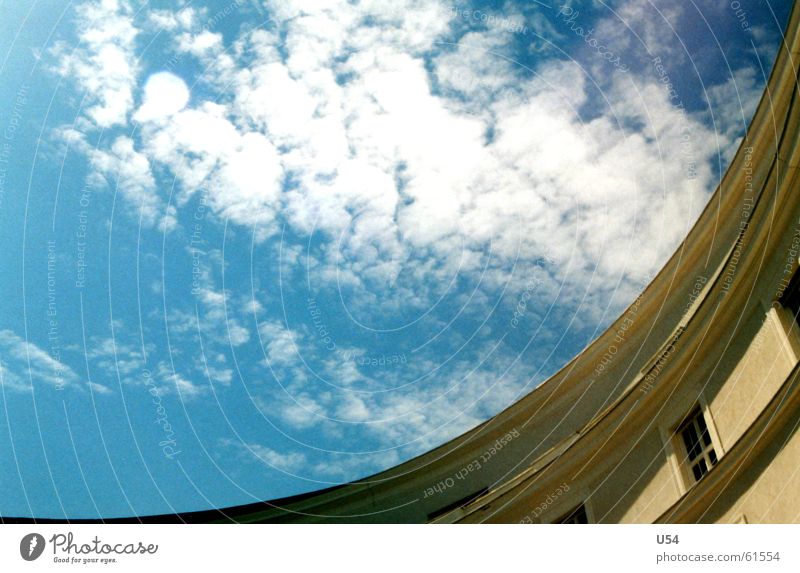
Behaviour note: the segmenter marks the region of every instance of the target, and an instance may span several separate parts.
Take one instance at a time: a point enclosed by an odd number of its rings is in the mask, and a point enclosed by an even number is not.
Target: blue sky
[[[703,1],[694,5],[662,1],[449,3],[424,0],[384,3],[263,1],[149,2],[132,0],[0,1],[0,376],[0,515],[78,518],[184,511],[285,496],[362,477],[410,458],[474,426],[527,393],[571,358],[626,307],[673,251],[709,198],[761,95],[790,3]]]

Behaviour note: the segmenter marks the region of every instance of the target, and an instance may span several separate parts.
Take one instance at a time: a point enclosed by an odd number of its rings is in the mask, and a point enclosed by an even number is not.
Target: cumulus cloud
[[[135,56],[135,43],[138,31],[133,22],[133,8],[124,0],[96,0],[77,5],[77,28],[79,32],[79,44],[73,48],[62,43],[57,45],[55,53],[59,61],[56,71],[62,76],[75,82],[84,93],[86,115],[96,127],[107,128],[125,124],[134,101],[134,89],[138,72]]]
[[[133,119],[140,122],[158,120],[162,120],[182,110],[189,101],[189,91],[182,79],[168,72],[162,72],[151,75],[148,79],[144,87],[143,103],[134,115]]]
[[[503,36],[494,30],[464,33],[453,49],[438,47],[432,77],[422,54],[449,33],[452,15],[433,3],[421,10],[387,12],[369,5],[358,8],[342,3],[312,10],[286,2],[275,13],[284,24],[285,36],[261,31],[237,42],[235,51],[246,64],[233,66],[220,99],[181,112],[165,125],[146,131],[145,154],[171,168],[188,194],[207,188],[214,208],[226,218],[245,225],[258,225],[262,238],[274,234],[279,215],[304,234],[320,233],[339,242],[328,254],[326,263],[344,265],[356,283],[373,280],[393,285],[412,252],[445,262],[439,280],[457,267],[460,272],[475,271],[473,252],[491,250],[508,264],[521,255],[524,261],[553,250],[559,264],[573,273],[598,273],[601,284],[651,271],[676,246],[682,231],[664,233],[666,220],[690,221],[701,207],[711,182],[702,166],[692,179],[681,173],[680,135],[666,126],[685,124],[697,143],[696,163],[708,160],[710,133],[697,119],[679,114],[664,91],[645,82],[632,92],[629,78],[619,75],[611,80],[608,107],[593,122],[583,122],[579,109],[587,104],[591,87],[578,66],[558,61],[542,65],[534,76],[486,52],[503,50]],[[638,5],[627,5],[621,12],[632,22],[649,22]],[[650,234],[632,250],[632,235]],[[466,108],[470,101],[480,101],[483,113]],[[636,119],[643,128],[631,132],[627,119]],[[219,53],[211,51],[203,62],[212,65]]]
[[[221,90],[189,108],[186,84],[171,73],[154,74],[144,87],[144,101],[134,117],[143,122],[141,143],[119,138],[108,151],[94,151],[96,169],[104,174],[113,159],[137,171],[128,190],[140,199],[151,186],[144,163],[166,166],[179,180],[183,201],[197,192],[206,194],[212,208],[224,219],[257,228],[260,241],[275,234],[280,220],[288,221],[299,234],[321,234],[337,247],[327,249],[324,264],[339,267],[354,283],[396,284],[405,261],[421,257],[436,261],[441,273],[427,279],[444,279],[455,268],[462,273],[476,272],[477,254],[488,248],[507,265],[551,252],[559,265],[582,282],[588,272],[607,285],[652,271],[675,246],[683,232],[664,221],[692,221],[712,184],[706,169],[713,134],[699,121],[674,108],[666,92],[645,79],[635,82],[620,73],[612,76],[597,118],[585,122],[580,110],[588,105],[592,86],[579,66],[559,60],[542,63],[534,74],[496,55],[506,50],[510,35],[495,28],[467,31],[449,48],[444,42],[462,22],[437,2],[414,2],[392,9],[368,3],[359,6],[333,1],[313,9],[296,2],[282,2],[271,10],[281,34],[270,28],[243,36],[224,50],[220,34],[158,14],[159,25],[183,29],[173,48],[211,68],[210,78],[197,78]],[[641,2],[629,1],[617,13],[644,37],[654,37],[656,19]],[[696,143],[694,176],[686,178],[676,125],[685,125]],[[665,8],[658,17],[679,18]],[[631,249],[634,234],[639,248]]]
[[[279,206],[283,170],[275,146],[265,134],[255,131],[241,132],[226,115],[224,106],[206,101],[199,108],[186,110],[175,114],[167,124],[146,125],[143,130],[147,144],[143,152],[155,160],[168,165],[182,184],[183,200],[199,192],[206,195],[210,206],[221,216],[243,225],[266,224],[272,221]]]
[[[198,295],[203,311],[199,315],[199,323],[192,319],[192,329],[200,328],[203,333],[219,344],[225,344],[235,347],[246,343],[250,338],[250,331],[238,320],[233,307],[229,312],[226,298],[228,294],[222,291],[213,290],[209,287],[200,289]]]

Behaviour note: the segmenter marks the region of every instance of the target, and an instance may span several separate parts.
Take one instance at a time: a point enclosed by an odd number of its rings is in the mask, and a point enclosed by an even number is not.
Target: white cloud
[[[309,468],[313,474],[319,476],[320,483],[337,483],[346,482],[372,474],[400,463],[402,459],[398,451],[394,450],[389,450],[365,455],[355,455],[326,452],[322,453],[322,461]]]
[[[202,57],[218,51],[222,48],[222,36],[223,35],[205,30],[197,34],[186,32],[179,37],[179,51],[198,57]]]
[[[220,105],[206,102],[197,109],[189,109],[175,114],[166,125],[147,125],[143,131],[147,143],[144,152],[153,159],[169,165],[182,184],[184,198],[199,192],[207,192],[209,205],[221,216],[230,218],[237,223],[249,225],[270,223],[279,207],[279,196],[283,173],[280,160],[274,145],[264,134],[253,131],[241,132],[225,115],[225,108]]]
[[[271,320],[259,323],[259,334],[262,346],[265,350],[267,358],[271,365],[280,366],[294,364],[299,360],[297,342],[299,334],[287,328],[279,322]]]
[[[90,389],[90,391],[99,394],[104,395],[113,394],[112,390],[103,385],[93,382],[88,382],[87,384]]]
[[[2,369],[2,383],[7,388],[17,390],[24,390],[29,389],[31,383],[61,389],[71,385],[75,385],[79,380],[77,374],[67,365],[60,360],[60,349],[56,349],[57,354],[52,354],[34,343],[25,340],[9,330],[0,330],[0,369]]]
[[[94,336],[90,338],[87,346],[85,359],[89,362],[93,381],[88,383],[92,392],[100,394],[109,394],[114,392],[107,385],[116,387],[120,384],[131,386],[139,386],[147,384],[150,378],[143,373],[149,368],[144,358],[143,350],[147,352],[148,356],[152,357],[156,350],[155,345],[148,343],[144,350],[138,345],[125,340],[126,329],[123,323],[117,321],[114,326],[114,336]],[[164,386],[160,389],[165,393],[172,391],[169,387]],[[154,381],[157,387],[160,381]],[[105,384],[97,382],[102,380]]]
[[[176,30],[187,30],[195,28],[202,10],[188,6],[177,11],[153,9],[148,10],[147,17],[150,24],[158,31],[174,32]]]
[[[276,233],[278,221],[287,220],[298,233],[321,233],[328,238],[319,278],[333,277],[367,293],[371,282],[409,290],[413,303],[425,305],[425,286],[457,273],[481,272],[480,255],[490,247],[499,260],[486,284],[502,284],[513,261],[530,261],[548,251],[575,286],[593,275],[602,286],[650,273],[672,251],[704,203],[712,184],[706,164],[713,156],[713,135],[698,119],[682,114],[649,76],[614,74],[607,81],[605,110],[589,100],[592,87],[579,66],[558,60],[538,63],[536,75],[488,52],[504,53],[512,35],[492,27],[466,32],[451,49],[439,44],[457,26],[452,9],[436,2],[408,2],[391,9],[370,1],[357,6],[335,0],[312,7],[288,0],[271,8],[279,26],[240,37],[226,51],[220,34],[198,28],[195,17],[157,16],[160,25],[183,30],[174,48],[210,67],[210,77],[198,79],[217,91],[187,109],[188,92],[183,81],[166,72],[150,77],[137,119],[159,119],[144,124],[140,144],[121,137],[107,150],[88,151],[99,174],[123,173],[124,191],[143,206],[147,220],[157,217],[150,164],[171,169],[181,184],[178,206],[194,193],[206,193],[210,207],[222,218],[256,228],[260,241]],[[681,10],[629,0],[616,11],[644,40],[656,42],[663,17],[677,23]],[[696,176],[686,178],[678,125],[693,135]],[[592,103],[600,115],[585,122],[578,110]],[[435,272],[405,273],[409,265]],[[731,136],[726,132],[720,143],[727,146]],[[614,18],[607,14],[599,30]]]
[[[137,210],[137,215],[141,213],[141,221],[147,226],[156,226],[168,232],[176,227],[175,207],[167,207],[158,194],[156,182],[152,172],[149,158],[135,149],[133,140],[127,136],[118,136],[107,150],[92,147],[85,141],[81,139],[73,141],[87,154],[93,171],[89,179],[96,184],[120,191],[123,195]]]
[[[652,58],[657,57],[677,63],[685,60],[686,56],[685,50],[681,43],[680,30],[680,21],[684,13],[683,5],[667,0],[624,0],[612,8],[606,8],[602,18],[593,26],[585,15],[579,15],[585,28],[595,28],[595,37],[623,59],[629,65],[635,62],[645,62]]]
[[[207,353],[195,357],[192,361],[176,360],[183,352],[191,337],[183,337],[196,331],[195,322],[188,322],[187,316],[187,324],[170,325],[172,362],[159,354],[159,349],[154,343],[148,343],[146,347],[147,357],[146,362],[141,348],[127,339],[128,332],[122,323],[115,326],[115,337],[91,337],[86,355],[91,366],[94,381],[90,384],[94,392],[111,393],[109,389],[97,383],[98,380],[106,380],[132,387],[151,385],[156,388],[160,396],[174,396],[184,400],[192,400],[207,394],[211,384],[229,385],[233,378],[233,371],[226,367],[226,356],[213,350],[214,344],[207,340],[204,348]]]
[[[207,366],[207,373],[213,383],[216,383],[224,385],[230,385],[233,379],[233,370],[229,368],[224,368],[213,366]],[[204,369],[198,365],[198,370]]]
[[[270,371],[279,386],[260,388],[256,403],[264,415],[274,423],[276,416],[289,433],[316,428],[327,436],[341,435],[342,444],[351,436],[356,444],[361,440],[371,441],[376,451],[397,450],[406,456],[423,451],[480,423],[487,416],[510,404],[532,386],[531,375],[524,361],[519,361],[511,349],[501,344],[483,344],[475,349],[462,352],[445,366],[438,357],[427,357],[421,352],[392,367],[364,366],[365,349],[355,348],[314,348],[310,335],[304,336],[277,323],[262,323],[260,330],[270,363]],[[360,468],[373,467],[374,457],[363,456]],[[354,454],[362,455],[361,447],[348,447]],[[311,366],[320,364],[322,368],[314,372]]]
[[[150,76],[145,84],[143,101],[140,107],[133,117],[137,121],[142,122],[156,120],[162,120],[182,110],[189,101],[189,91],[182,79],[168,72],[160,72]]]
[[[709,87],[707,91],[709,109],[714,121],[717,132],[720,136],[720,153],[725,165],[731,160],[741,140],[741,135],[745,128],[751,121],[763,90],[757,80],[756,71],[751,68],[745,67],[736,70],[727,82]]]
[[[214,339],[218,344],[227,344],[234,347],[239,346],[250,340],[250,331],[240,323],[233,312],[235,308],[231,307],[229,311],[226,299],[227,293],[213,290],[209,288],[202,288],[199,293],[199,298],[203,305],[204,312],[199,315],[200,323],[203,333]]]
[[[207,389],[206,387],[197,385],[187,379],[170,364],[165,361],[161,361],[158,365],[153,374],[156,386],[164,393],[171,393],[176,395],[182,400],[192,399],[204,394]]]
[[[135,50],[135,42],[138,31],[133,22],[133,11],[126,0],[95,0],[78,5],[76,28],[79,32],[79,44],[74,49],[59,43],[55,52],[60,61],[56,70],[62,77],[71,79],[85,92],[86,104],[85,113],[97,128],[107,128],[125,124],[133,103],[133,92],[138,71]]]
[[[246,459],[256,459],[273,469],[286,472],[295,472],[305,467],[307,462],[306,458],[303,454],[294,452],[279,452],[269,447],[256,443],[245,443],[229,439],[221,439],[219,443],[221,447],[233,449],[242,457]]]
[[[438,82],[446,89],[456,90],[466,96],[465,105],[478,102],[482,104],[495,99],[495,95],[503,89],[516,85],[516,75],[519,70],[506,56],[506,36],[497,33],[492,35],[480,32],[468,32],[459,41],[456,47],[444,51],[436,57],[435,75]]]

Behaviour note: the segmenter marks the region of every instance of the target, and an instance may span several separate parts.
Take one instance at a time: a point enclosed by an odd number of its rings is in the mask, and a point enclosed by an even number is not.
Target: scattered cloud
[[[744,67],[736,70],[726,82],[712,86],[707,90],[708,98],[708,108],[716,126],[720,141],[720,154],[724,164],[728,164],[735,153],[742,139],[742,135],[749,124],[754,114],[763,90],[755,69],[748,67]]]
[[[107,395],[114,393],[109,388],[100,384],[93,382],[86,383],[87,384],[91,392],[103,395]]]
[[[622,54],[627,61],[642,63],[656,57],[671,61],[676,65],[686,60],[686,53],[681,41],[680,29],[681,19],[684,14],[684,7],[680,4],[662,0],[625,0],[612,7],[608,7],[596,24],[592,25],[586,16],[582,16],[584,27],[595,29],[595,37],[607,44],[614,53]]]
[[[156,182],[151,169],[150,159],[135,149],[133,140],[127,136],[119,136],[113,142],[108,150],[93,148],[84,140],[79,138],[74,141],[87,155],[93,171],[89,181],[99,188],[106,187],[120,192],[137,210],[146,226],[158,225],[161,230],[170,231],[176,227],[175,207],[168,207],[158,195]]]
[[[91,366],[94,380],[114,380],[116,383],[131,387],[138,387],[151,385],[156,388],[160,396],[172,395],[184,400],[191,400],[204,394],[207,389],[205,385],[194,383],[188,378],[201,378],[206,368],[200,359],[190,374],[184,374],[178,369],[174,369],[169,360],[158,358],[157,348],[152,343],[146,348],[147,356],[146,360],[140,347],[127,341],[127,335],[123,325],[119,324],[115,327],[116,337],[92,337],[85,356]],[[230,374],[222,370],[217,370],[211,367],[209,371],[218,376],[217,380],[229,380]],[[99,384],[93,383],[93,390],[98,391]]]
[[[221,439],[219,442],[220,447],[234,450],[239,457],[251,461],[256,460],[273,469],[280,471],[292,473],[302,469],[306,466],[307,462],[306,458],[303,454],[295,452],[279,452],[266,446],[256,443],[245,443],[229,439]]]
[[[458,354],[445,366],[438,357],[421,354],[395,361],[393,367],[370,367],[364,349],[328,350],[313,347],[308,336],[273,323],[260,326],[271,371],[278,384],[255,389],[257,393],[256,403],[265,417],[281,424],[291,433],[316,428],[327,435],[353,436],[372,444],[366,451],[374,453],[396,450],[406,456],[421,452],[476,425],[493,413],[510,404],[535,385],[536,377],[512,349],[501,343],[485,344]],[[351,453],[358,456],[366,452],[354,447]],[[362,460],[368,465],[375,460],[365,455]],[[314,371],[311,365],[323,365]]]
[[[0,371],[2,371],[2,383],[5,388],[16,390],[30,390],[32,383],[34,387],[41,386],[53,388],[60,390],[68,386],[74,387],[81,381],[76,373],[60,360],[60,350],[56,350],[56,355],[52,354],[34,343],[25,340],[10,330],[0,330]]]
[[[182,400],[193,399],[203,394],[207,388],[193,383],[177,371],[169,364],[165,361],[160,361],[154,373],[154,378],[157,382],[157,386],[166,393],[171,393],[175,394]]]

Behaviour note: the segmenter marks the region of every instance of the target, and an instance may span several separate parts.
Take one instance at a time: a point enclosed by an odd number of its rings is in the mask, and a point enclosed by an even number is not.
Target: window
[[[580,505],[556,521],[555,523],[562,524],[588,524],[588,517],[584,503]]]
[[[702,411],[698,406],[678,428],[677,434],[685,449],[685,460],[689,475],[697,482],[717,463],[717,455]]]
[[[790,310],[793,316],[796,320],[800,311],[800,272],[796,271],[783,292],[780,297],[779,302],[782,306]]]

